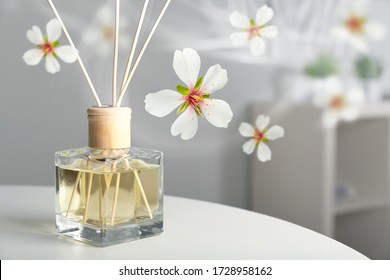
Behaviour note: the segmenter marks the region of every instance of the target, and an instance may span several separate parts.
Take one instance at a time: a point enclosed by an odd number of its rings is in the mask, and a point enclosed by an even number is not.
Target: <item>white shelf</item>
[[[359,119],[363,119],[380,118],[389,118],[390,116],[390,102],[382,102],[384,103],[373,104],[369,104],[363,107],[359,115]]]
[[[383,207],[387,207],[389,206],[389,202],[387,199],[383,198],[374,198],[362,197],[355,199],[355,200],[336,203],[334,215],[342,215],[353,214],[358,212],[372,210]]]
[[[255,104],[251,109],[251,123],[260,114],[269,114],[273,123],[285,128],[287,137],[269,144],[273,152],[271,161],[266,164],[260,163],[255,156],[251,157],[251,210],[277,217],[303,226],[331,237],[361,252],[374,259],[390,259],[390,103],[365,105],[359,117],[355,122],[342,122],[335,128],[327,129],[321,126],[322,115],[323,111],[308,104],[291,104],[282,111],[275,109],[275,104]],[[335,186],[341,183],[353,186],[357,195],[354,200],[336,205]]]

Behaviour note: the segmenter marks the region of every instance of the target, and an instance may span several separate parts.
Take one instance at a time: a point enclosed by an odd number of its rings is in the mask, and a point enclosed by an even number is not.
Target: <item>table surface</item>
[[[0,186],[0,259],[136,259],[140,260],[151,259],[185,259],[303,259],[367,259],[364,255],[332,239],[300,226],[261,214],[227,206],[206,202],[168,196],[165,196],[164,207],[164,222],[165,232],[159,236],[103,248],[95,247],[61,237],[56,234],[54,209],[55,201],[55,191],[53,187],[19,186]]]

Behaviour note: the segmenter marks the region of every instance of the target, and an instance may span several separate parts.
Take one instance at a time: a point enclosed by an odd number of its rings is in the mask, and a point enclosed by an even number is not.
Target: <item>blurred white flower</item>
[[[62,59],[65,63],[74,63],[77,59],[77,50],[72,47],[67,45],[61,47],[58,39],[60,38],[62,31],[60,23],[57,19],[53,19],[47,23],[46,29],[47,35],[43,35],[39,27],[33,26],[31,30],[28,30],[27,35],[28,40],[36,46],[34,49],[29,50],[23,54],[23,59],[27,65],[37,65],[45,57],[45,67],[48,72],[53,74],[60,71],[60,65],[58,61],[58,57]]]
[[[182,51],[177,50],[174,55],[173,66],[176,73],[186,86],[177,85],[177,91],[165,89],[156,93],[147,94],[145,101],[146,105],[145,110],[156,117],[164,117],[179,107],[177,113],[180,115],[173,124],[171,128],[171,133],[174,137],[180,134],[183,140],[189,140],[196,134],[198,127],[198,116],[203,117],[213,125],[220,128],[226,128],[233,117],[232,111],[228,103],[222,100],[216,99],[212,99],[211,95],[225,86],[228,81],[227,71],[219,65],[212,66],[207,72],[204,78],[198,78],[201,62],[199,55],[195,50],[187,48]]]
[[[384,26],[380,23],[372,20],[367,16],[368,10],[368,2],[360,0],[355,0],[350,8],[342,12],[340,25],[332,29],[332,33],[334,37],[344,41],[348,43],[361,52],[366,53],[369,51],[367,43],[368,39],[378,40],[383,39],[385,34],[385,30]]]
[[[245,137],[250,137],[251,139],[245,143],[244,142],[243,149],[244,153],[248,154],[248,155],[253,153],[257,146],[257,157],[261,162],[265,162],[271,160],[271,151],[267,144],[271,140],[275,140],[284,136],[284,129],[279,126],[272,126],[269,130],[267,127],[270,121],[270,117],[263,115],[259,115],[256,120],[256,129],[251,124],[244,122],[240,124],[239,130],[240,134]]]
[[[231,14],[229,19],[231,24],[235,27],[242,29],[241,32],[234,33],[230,36],[234,46],[243,46],[249,43],[251,51],[254,56],[258,56],[264,53],[265,49],[265,43],[263,38],[269,38],[271,39],[276,37],[278,33],[277,27],[272,25],[268,26],[266,25],[273,17],[273,10],[266,5],[264,5],[257,11],[255,20],[249,20],[247,16],[240,13],[236,11]]]
[[[83,35],[82,44],[85,44],[88,48],[93,47],[93,50],[97,52],[100,56],[101,55],[107,56],[112,54],[115,35],[115,8],[110,5],[104,5],[98,12],[95,19],[92,22]],[[128,45],[131,40],[126,31],[129,24],[127,19],[125,17],[121,17],[120,21],[119,30],[119,48],[124,49],[128,48]]]
[[[352,121],[356,120],[359,115],[359,112],[365,101],[365,96],[363,91],[359,89],[355,88],[346,91],[342,87],[341,82],[334,80],[333,83],[329,83],[328,89],[326,91],[323,95],[317,95],[315,102],[316,105],[324,109],[323,117],[322,122],[325,127],[331,127],[336,125],[340,121]]]

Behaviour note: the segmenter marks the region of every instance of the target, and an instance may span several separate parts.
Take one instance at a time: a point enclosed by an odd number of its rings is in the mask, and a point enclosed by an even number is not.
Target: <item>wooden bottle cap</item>
[[[88,116],[89,143],[89,147],[97,149],[123,149],[131,147],[131,109],[126,107],[92,107],[87,110]]]

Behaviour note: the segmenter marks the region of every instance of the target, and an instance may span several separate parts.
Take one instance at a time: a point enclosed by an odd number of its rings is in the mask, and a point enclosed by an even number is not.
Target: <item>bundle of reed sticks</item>
[[[144,0],[144,2],[130,50],[121,85],[122,86],[118,87],[118,47],[120,38],[119,37],[120,13],[120,4],[121,0],[116,0],[115,19],[114,56],[113,61],[112,90],[112,107],[120,107],[126,92],[134,75],[141,60],[159,24],[172,0],[166,0],[164,5],[154,23],[146,39],[140,49],[136,57],[135,54],[139,41],[140,34],[144,23],[145,15],[151,0]],[[103,106],[93,84],[82,60],[79,54],[77,54],[77,60],[86,79],[91,90],[91,92],[99,108]],[[76,49],[72,39],[59,13],[52,0],[47,0],[56,17],[59,21],[62,27],[64,33],[72,47]]]

